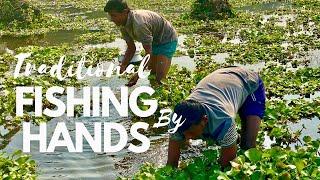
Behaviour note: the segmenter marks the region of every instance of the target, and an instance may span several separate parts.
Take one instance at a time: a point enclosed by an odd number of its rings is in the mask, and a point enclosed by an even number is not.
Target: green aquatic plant
[[[13,153],[9,155],[8,155],[4,153],[0,153],[0,179],[6,180],[10,180],[14,179],[19,180],[34,180],[37,178],[37,174],[36,169],[37,166],[35,161],[30,159],[30,156],[28,155],[23,154],[22,151],[18,150]]]
[[[6,26],[14,25],[11,23],[16,23],[19,27],[24,28],[28,27],[32,23],[41,19],[41,14],[40,10],[36,8],[31,6],[28,2],[20,0],[2,0],[0,3],[0,8],[1,6],[0,13],[0,20],[1,18],[0,25],[0,29],[4,28]]]
[[[193,18],[205,20],[208,19],[221,19],[235,16],[232,10],[231,4],[227,1],[229,0],[197,0],[193,3],[191,13],[190,11],[190,16]]]
[[[197,179],[201,180],[208,179],[221,179],[225,180],[234,179],[283,179],[290,179],[294,177],[296,179],[304,179],[309,178],[316,179],[320,178],[320,160],[318,152],[320,144],[319,140],[310,141],[310,138],[305,138],[304,140],[307,145],[303,148],[299,148],[295,151],[278,147],[275,147],[271,149],[265,149],[255,148],[244,151],[239,151],[238,156],[235,160],[231,161],[231,166],[222,170],[217,160],[219,154],[218,150],[209,149],[202,152],[202,156],[194,158],[186,163],[180,163],[181,165],[179,169],[175,169],[169,166],[157,167],[149,163],[144,164],[140,169],[131,179],[137,180],[152,179],[158,180],[181,179]]]
[[[111,42],[115,40],[115,36],[114,34],[110,34],[110,32],[95,32],[91,33],[88,33],[84,34],[77,38],[77,41],[82,44],[99,44],[104,43]]]
[[[320,79],[320,68],[309,68],[309,67],[294,69],[272,63],[267,65],[261,73],[262,79],[264,80],[267,91],[267,97],[283,97],[284,95],[295,94],[300,95],[305,97],[309,97],[315,92],[320,90],[320,85],[319,87]]]

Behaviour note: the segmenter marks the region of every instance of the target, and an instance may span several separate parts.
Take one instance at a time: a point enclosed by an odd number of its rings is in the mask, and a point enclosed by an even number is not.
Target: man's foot
[[[140,77],[136,75],[132,77],[126,85],[126,86],[130,87],[134,86],[137,82],[139,78]]]

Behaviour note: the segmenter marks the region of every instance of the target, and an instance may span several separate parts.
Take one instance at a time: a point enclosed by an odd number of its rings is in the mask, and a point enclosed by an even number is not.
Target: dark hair
[[[177,115],[177,117],[178,119],[181,115],[182,117],[182,122],[185,118],[185,122],[178,128],[178,132],[183,132],[188,129],[194,124],[199,124],[203,116],[206,115],[206,112],[202,105],[198,102],[193,100],[185,100],[187,101],[183,101],[175,106],[174,111]]]
[[[129,9],[128,5],[126,1],[127,0],[108,0],[105,7],[104,6],[104,11],[107,12],[114,11],[119,12],[123,12],[125,9]]]

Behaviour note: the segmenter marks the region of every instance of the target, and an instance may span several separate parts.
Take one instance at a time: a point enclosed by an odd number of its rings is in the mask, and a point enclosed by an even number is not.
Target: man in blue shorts
[[[136,51],[136,47],[134,43],[134,40],[141,42],[147,55],[149,53],[151,57],[148,64],[148,68],[151,69],[151,74],[154,74],[158,83],[161,83],[161,80],[165,78],[169,70],[171,64],[171,60],[176,50],[177,44],[177,34],[170,22],[165,19],[165,18],[154,12],[146,10],[131,10],[128,6],[125,0],[109,0],[105,6],[104,11],[107,12],[112,22],[119,26],[123,37],[127,44],[127,48],[124,59],[121,65],[121,72],[123,72],[129,64]],[[126,85],[131,86],[135,85],[139,77],[136,75],[129,81],[130,82]]]
[[[223,168],[228,165],[230,161],[236,157],[238,136],[237,133],[235,119],[238,112],[242,122],[240,145],[241,149],[248,149],[256,146],[256,139],[259,129],[260,123],[265,111],[265,90],[262,81],[257,73],[245,69],[241,67],[230,67],[217,70],[210,74],[201,81],[186,100],[176,105],[174,112],[185,121],[178,129],[175,133],[170,136],[168,154],[168,164],[177,167],[180,155],[180,148],[183,143],[190,139],[203,138],[209,138],[215,141],[221,148],[221,155],[219,161]],[[174,126],[172,123],[170,127]]]

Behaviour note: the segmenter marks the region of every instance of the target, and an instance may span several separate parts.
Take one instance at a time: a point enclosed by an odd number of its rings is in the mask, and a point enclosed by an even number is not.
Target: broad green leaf
[[[258,171],[255,171],[251,174],[250,179],[251,180],[262,180],[263,179],[262,172],[260,170],[256,170]]]
[[[26,163],[24,162],[28,161],[29,157],[27,156],[22,156],[24,157],[20,157],[16,160],[20,165]]]
[[[248,150],[245,152],[245,156],[252,162],[255,163],[261,160],[262,154],[262,152],[261,151],[256,149],[257,148],[253,148]]]
[[[291,175],[287,172],[283,172],[285,173],[281,173],[279,176],[279,180],[290,180],[291,179]]]
[[[20,150],[15,151],[12,155],[12,157],[14,157],[22,154],[22,151]]]
[[[300,172],[305,168],[307,163],[306,162],[305,160],[301,159],[299,161],[298,159],[295,163],[296,168],[297,167],[298,172]]]
[[[312,138],[309,136],[304,136],[303,139],[304,142],[307,143],[311,142]]]

